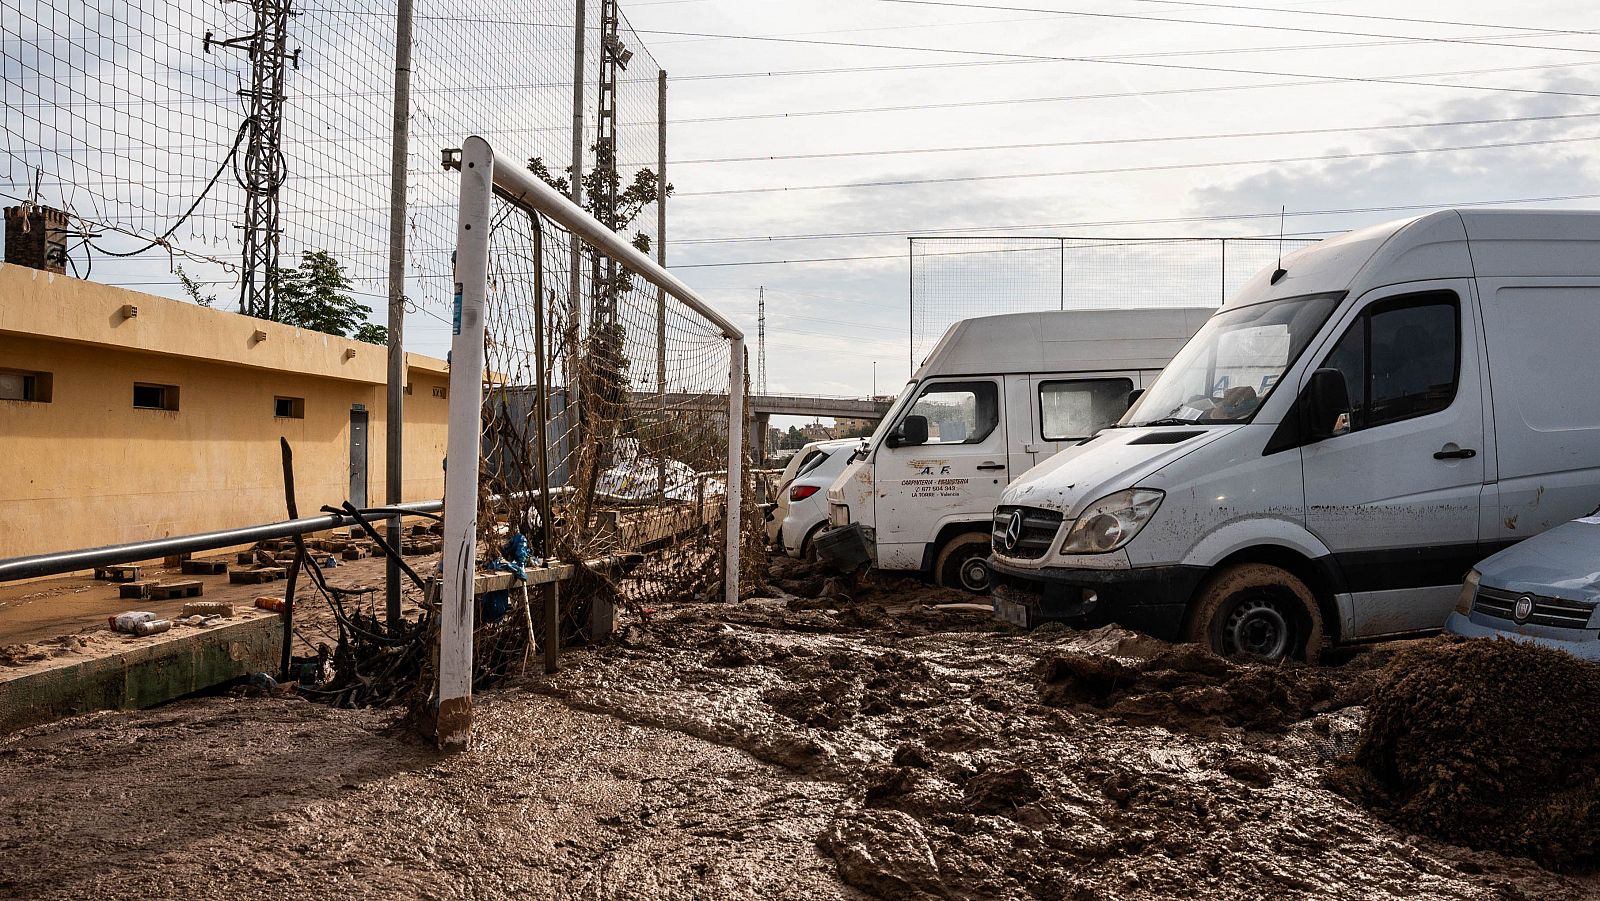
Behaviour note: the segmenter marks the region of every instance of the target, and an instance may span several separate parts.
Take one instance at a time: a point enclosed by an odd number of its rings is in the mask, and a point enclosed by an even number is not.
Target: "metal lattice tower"
[[[217,39],[208,31],[203,46],[208,54],[213,46],[246,49],[251,62],[251,85],[237,93],[248,101],[243,162],[234,164],[245,190],[241,291],[241,312],[258,318],[275,319],[277,313],[272,273],[277,269],[281,231],[279,224],[278,192],[287,176],[287,164],[282,150],[285,62],[291,62],[298,70],[299,48],[291,53],[286,48],[288,19],[294,13],[288,0],[249,0],[255,17],[255,31],[238,38]]]
[[[763,395],[767,394],[767,369],[765,335],[765,317],[764,286],[760,286],[758,296],[758,340],[757,393]]]

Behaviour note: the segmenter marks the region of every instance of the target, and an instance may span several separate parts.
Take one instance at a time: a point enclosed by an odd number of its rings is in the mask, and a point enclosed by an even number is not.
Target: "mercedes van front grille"
[[[1570,629],[1586,629],[1593,610],[1592,606],[1562,599],[1538,595],[1526,595],[1532,599],[1532,609],[1525,622],[1539,625]],[[1514,621],[1517,602],[1525,594],[1482,586],[1476,596],[1473,607],[1474,611],[1493,618]]]
[[[994,552],[1016,559],[1039,559],[1047,553],[1062,523],[1061,512],[1024,507],[1002,506],[996,509],[992,534],[992,541]],[[1019,512],[1021,516],[1020,526],[1013,546],[1007,547],[1007,534],[1012,525],[1014,514]]]

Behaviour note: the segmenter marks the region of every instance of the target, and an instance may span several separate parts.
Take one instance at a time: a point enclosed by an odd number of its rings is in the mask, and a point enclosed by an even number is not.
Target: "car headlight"
[[[1465,616],[1470,614],[1472,605],[1477,593],[1481,576],[1477,570],[1473,569],[1469,573],[1464,581],[1455,606],[1455,611]]]
[[[1147,489],[1128,489],[1104,497],[1088,507],[1073,523],[1061,548],[1060,554],[1087,554],[1111,552],[1131,541],[1155,513],[1164,497],[1164,492]]]

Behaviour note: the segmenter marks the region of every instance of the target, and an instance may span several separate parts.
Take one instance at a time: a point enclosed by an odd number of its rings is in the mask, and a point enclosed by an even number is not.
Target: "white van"
[[[981,317],[955,323],[938,342],[866,445],[827,492],[832,527],[855,526],[867,556],[881,569],[923,572],[942,584],[980,592],[989,589],[989,529],[995,503],[1011,477],[1120,418],[1132,393],[1145,386],[1215,310],[1209,308],[1035,312]]]
[[[1221,653],[1314,659],[1326,644],[1441,628],[1473,563],[1506,545],[1596,509],[1600,487],[1600,213],[1449,210],[1345,234],[1298,252],[1257,277],[1217,312],[1117,424],[1032,470],[1005,491],[994,514],[996,614],[1024,625],[1046,618],[1123,623],[1162,637],[1203,642]]]

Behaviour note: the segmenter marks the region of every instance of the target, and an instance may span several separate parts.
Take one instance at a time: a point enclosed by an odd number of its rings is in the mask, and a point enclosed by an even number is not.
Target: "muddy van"
[[[994,507],[1009,480],[1061,449],[1082,440],[1122,417],[1131,395],[1146,385],[1209,317],[1215,308],[1055,311],[978,317],[954,324],[937,343],[876,430],[828,491],[830,527],[851,530],[828,538],[826,545],[848,547],[848,560],[869,559],[880,569],[923,572],[946,586],[981,592],[989,590],[990,523]]]
[[[1045,619],[1121,622],[1158,636],[1202,642],[1223,653],[1314,659],[1327,644],[1439,629],[1472,565],[1495,551],[1596,508],[1600,490],[1600,213],[1448,210],[1345,234],[1302,250],[1254,278],[1209,320],[1116,425],[1056,455],[1009,486],[998,500],[992,525],[997,615],[1026,626]]]

